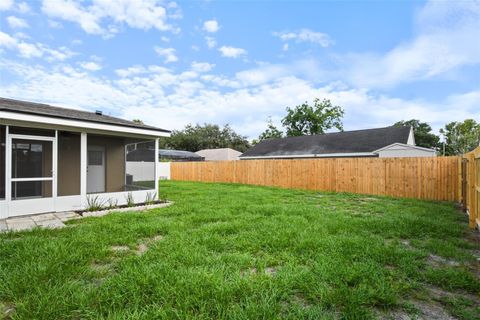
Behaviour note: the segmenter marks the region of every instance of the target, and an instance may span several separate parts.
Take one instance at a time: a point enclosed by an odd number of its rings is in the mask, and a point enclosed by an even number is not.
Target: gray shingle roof
[[[292,137],[264,140],[244,153],[239,157],[262,157],[266,156],[271,157],[277,156],[323,154],[372,152],[394,143],[407,143],[410,132],[410,127],[395,127],[390,127],[332,133],[316,135]]]
[[[143,129],[147,129],[169,133],[169,130],[159,128],[143,124],[141,124],[119,118],[106,115],[98,115],[94,112],[89,112],[59,107],[55,107],[50,105],[30,102],[4,98],[0,98],[0,111],[9,111],[28,114],[45,116],[59,118],[92,122],[129,127]]]

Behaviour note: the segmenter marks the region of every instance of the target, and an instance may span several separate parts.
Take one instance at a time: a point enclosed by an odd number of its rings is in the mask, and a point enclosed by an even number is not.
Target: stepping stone
[[[7,225],[9,230],[12,231],[21,231],[28,230],[32,229],[36,227],[36,225],[34,221],[30,219],[14,219],[10,220],[7,220]]]
[[[31,219],[36,222],[46,221],[51,220],[56,220],[57,218],[54,214],[50,213],[48,214],[44,214],[32,216]]]
[[[8,229],[8,227],[5,220],[0,220],[0,233],[2,232],[6,232]]]
[[[57,218],[56,219],[50,220],[46,220],[37,222],[37,225],[42,227],[52,229],[61,228],[65,227],[65,225],[62,221]]]

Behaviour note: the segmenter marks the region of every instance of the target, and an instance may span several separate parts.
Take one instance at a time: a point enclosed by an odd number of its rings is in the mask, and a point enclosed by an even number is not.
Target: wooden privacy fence
[[[171,166],[171,180],[237,183],[288,188],[343,192],[437,200],[459,201],[460,197],[461,169],[459,157],[430,157],[428,158],[340,158],[318,159],[252,160],[205,162],[173,162]]]
[[[480,146],[478,148],[464,155],[462,161],[462,181],[461,200],[464,210],[466,210],[469,216],[469,225],[472,229],[480,225]]]

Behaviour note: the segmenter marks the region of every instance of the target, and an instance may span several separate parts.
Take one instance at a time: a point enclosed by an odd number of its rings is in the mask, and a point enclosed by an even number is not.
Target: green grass
[[[429,300],[428,287],[435,287],[453,295],[439,302],[445,309],[461,318],[478,320],[478,300],[467,299],[479,294],[478,263],[472,253],[479,246],[465,238],[466,229],[465,217],[455,209],[454,204],[345,194],[337,194],[236,185],[161,181],[160,196],[176,202],[172,207],[140,213],[118,213],[100,218],[90,218],[69,222],[70,228],[14,233],[0,235],[0,311],[14,308],[9,317],[21,319],[96,319],[100,318],[117,319],[279,319],[366,319],[401,310],[407,313],[416,313],[415,300]],[[428,260],[432,253],[456,264],[433,264]],[[144,253],[138,254],[137,249],[143,244]],[[112,251],[113,246],[124,246]]]

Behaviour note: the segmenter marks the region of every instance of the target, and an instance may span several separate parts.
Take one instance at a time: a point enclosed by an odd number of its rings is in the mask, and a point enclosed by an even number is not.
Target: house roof
[[[314,135],[282,138],[265,140],[248,150],[240,156],[241,158],[250,157],[268,157],[283,156],[320,155],[333,154],[370,153],[386,146],[396,143],[402,143],[407,144],[411,129],[410,127],[392,127],[339,132]]]
[[[50,105],[4,98],[0,98],[0,111],[5,111],[50,117],[74,120],[78,120],[105,124],[129,127],[133,128],[146,129],[170,133],[169,130],[159,128],[119,118],[106,115],[100,115],[96,113],[60,107],[55,107]]]

